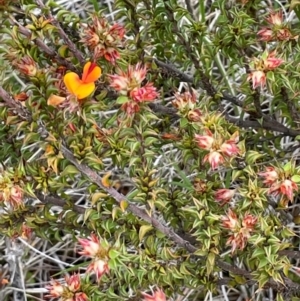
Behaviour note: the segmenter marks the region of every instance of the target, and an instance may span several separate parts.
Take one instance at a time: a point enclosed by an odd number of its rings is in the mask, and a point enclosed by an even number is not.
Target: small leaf
[[[103,176],[101,181],[103,186],[107,188],[109,188],[111,185],[109,179],[110,175],[111,177],[112,172],[110,171],[108,172]]]
[[[110,259],[114,259],[121,254],[116,250],[114,249],[110,249],[108,254]]]
[[[60,175],[62,176],[66,176],[72,174],[77,174],[79,173],[78,169],[74,166],[72,165],[68,165],[63,171]]]
[[[123,96],[119,96],[116,101],[117,104],[123,104],[127,102],[128,102],[128,98],[129,97],[125,96],[121,95]]]
[[[291,177],[291,179],[293,182],[300,183],[300,175],[295,175]]]
[[[121,200],[120,205],[120,209],[121,207],[122,212],[126,212],[124,211],[126,210],[128,206],[128,202],[125,200]]]
[[[139,231],[139,240],[141,241],[147,232],[151,231],[153,228],[151,225],[142,225]]]

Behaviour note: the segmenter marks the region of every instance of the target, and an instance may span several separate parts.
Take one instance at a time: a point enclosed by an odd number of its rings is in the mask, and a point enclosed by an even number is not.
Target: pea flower
[[[274,194],[275,196],[280,194],[287,197],[288,200],[293,201],[294,193],[292,192],[297,191],[298,191],[298,187],[296,183],[289,179],[286,179],[281,182],[273,184],[270,188],[268,192]]]
[[[264,172],[259,172],[258,175],[264,178],[263,184],[264,183],[268,185],[271,185],[275,183],[279,177],[278,173],[275,169],[274,167],[266,167],[266,171]]]
[[[72,72],[67,73],[64,77],[64,82],[68,91],[73,95],[75,95],[79,101],[80,100],[83,99],[90,95],[95,89],[95,82],[101,75],[101,68],[94,63],[92,62],[87,62],[84,67],[83,69],[83,73],[81,79],[76,73]]]
[[[264,72],[260,70],[256,70],[249,74],[249,75],[247,80],[250,81],[251,79],[252,83],[252,88],[255,89],[260,86],[262,89],[266,84],[266,76],[265,72]]]
[[[263,89],[266,84],[267,76],[267,72],[275,70],[278,67],[283,63],[284,63],[284,60],[276,57],[276,51],[269,52],[271,53],[265,52],[263,53],[260,59],[256,58],[254,58],[250,65],[253,71],[248,75],[247,79],[248,81],[252,81],[252,85],[253,89],[255,89],[260,86]]]

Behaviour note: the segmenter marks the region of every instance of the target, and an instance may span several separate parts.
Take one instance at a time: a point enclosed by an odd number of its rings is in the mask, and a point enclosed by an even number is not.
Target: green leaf
[[[120,255],[120,251],[119,253],[118,251],[114,249],[110,249],[108,254],[110,259],[114,259],[116,258]]]
[[[146,234],[148,232],[152,230],[154,228],[150,225],[143,225],[140,227],[139,234],[139,240],[142,241],[142,240]]]
[[[116,101],[117,104],[123,104],[129,101],[128,97],[126,96],[122,95],[118,97]]]
[[[295,175],[291,177],[291,180],[297,183],[300,183],[300,175]]]
[[[60,175],[62,176],[66,176],[72,174],[77,174],[79,173],[78,169],[74,166],[72,165],[68,165],[63,171]]]

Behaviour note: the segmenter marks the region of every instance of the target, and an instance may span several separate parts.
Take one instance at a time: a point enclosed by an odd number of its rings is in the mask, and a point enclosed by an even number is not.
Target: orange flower
[[[76,96],[78,100],[84,99],[85,98],[91,94],[95,89],[95,82],[101,75],[101,68],[94,63],[90,62],[87,62],[84,67],[83,70],[82,78],[79,77],[77,73],[71,72],[67,73],[64,77],[64,82],[68,91],[72,94]]]

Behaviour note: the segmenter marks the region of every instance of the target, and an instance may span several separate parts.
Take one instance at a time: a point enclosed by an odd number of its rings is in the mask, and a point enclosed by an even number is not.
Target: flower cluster
[[[227,245],[231,245],[231,253],[238,249],[242,250],[246,247],[247,242],[251,235],[257,222],[257,218],[250,214],[246,213],[242,219],[239,219],[236,214],[230,208],[226,216],[222,216],[221,220],[222,222],[222,226],[226,229],[230,230],[231,234],[226,243]]]
[[[268,42],[271,41],[287,41],[291,39],[295,38],[292,34],[289,28],[283,21],[283,15],[282,11],[277,11],[279,12],[271,12],[267,18],[266,17],[266,21],[269,23],[269,27],[265,27],[258,31],[257,35],[260,37],[260,40]]]
[[[183,117],[187,117],[188,120],[195,122],[201,121],[202,112],[198,108],[194,107],[196,106],[196,95],[193,91],[193,93],[189,92],[186,92],[182,93],[175,93],[175,98],[172,103],[174,107],[178,109],[181,113]]]
[[[59,282],[53,279],[51,281],[50,285],[46,286],[47,287],[45,288],[49,290],[49,294],[44,297],[51,298],[60,298],[60,301],[88,301],[88,297],[85,293],[81,291],[81,281],[80,276],[79,274],[75,274],[69,277],[66,276],[65,279],[66,283],[63,285]]]
[[[202,162],[209,162],[212,169],[216,169],[219,166],[224,163],[226,158],[232,158],[236,156],[240,153],[240,149],[237,145],[239,138],[238,132],[234,133],[229,140],[224,141],[222,137],[217,137],[217,135],[213,135],[210,130],[206,130],[206,135],[200,135],[196,134],[195,137],[196,142],[199,148],[210,151],[204,158]]]
[[[145,293],[142,293],[143,297],[143,301],[166,301],[166,297],[164,292],[160,289],[156,289],[158,290],[152,293],[154,294],[150,295]]]
[[[118,48],[122,43],[125,33],[125,28],[118,24],[110,25],[105,18],[100,18],[97,16],[92,16],[92,24],[87,26],[83,31],[81,35],[81,41],[86,45],[93,51],[95,60],[101,57],[103,57],[114,65],[116,60],[120,58]]]
[[[251,67],[253,70],[248,76],[248,81],[252,80],[252,85],[253,89],[255,89],[260,86],[262,89],[266,84],[266,74],[268,71],[272,71],[281,65],[284,61],[281,59],[276,57],[276,53],[274,51],[269,53],[266,52],[263,54],[261,59],[257,59],[257,58],[252,62]]]
[[[140,110],[140,103],[145,102],[154,101],[158,97],[158,93],[152,83],[147,82],[144,86],[142,83],[145,79],[147,71],[147,68],[139,63],[134,66],[129,65],[126,71],[119,69],[117,70],[117,74],[109,76],[110,80],[110,86],[120,93],[123,97],[122,98],[122,105],[121,109],[125,111],[128,115],[132,115]]]
[[[91,236],[89,239],[85,239],[79,238],[78,241],[83,249],[78,253],[92,258],[93,259],[89,266],[88,267],[87,272],[94,272],[96,275],[97,280],[99,281],[100,279],[104,274],[109,272],[108,259],[109,261],[108,251],[109,251],[107,246],[103,246],[105,245],[105,243],[100,241],[100,240],[95,234],[91,234]]]
[[[266,171],[258,173],[258,175],[262,177],[264,179],[263,182],[265,184],[269,187],[269,193],[275,195],[275,196],[280,195],[290,201],[293,201],[294,193],[294,191],[298,191],[298,185],[292,180],[290,175],[285,171],[278,168],[272,167],[266,167]]]

